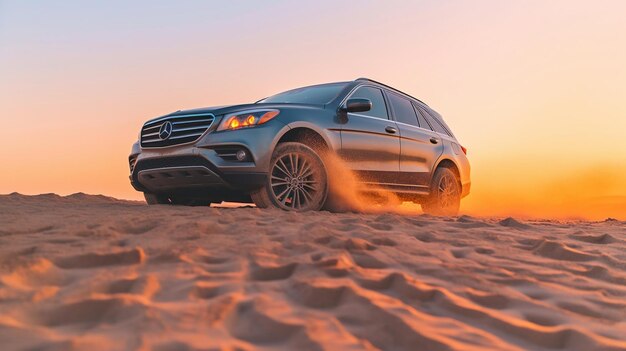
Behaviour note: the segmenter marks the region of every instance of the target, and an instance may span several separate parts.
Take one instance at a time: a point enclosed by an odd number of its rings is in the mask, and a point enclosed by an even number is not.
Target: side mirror
[[[368,99],[358,98],[354,98],[356,99],[348,99],[345,105],[345,111],[348,112],[365,112],[371,110],[372,106],[372,102]]]

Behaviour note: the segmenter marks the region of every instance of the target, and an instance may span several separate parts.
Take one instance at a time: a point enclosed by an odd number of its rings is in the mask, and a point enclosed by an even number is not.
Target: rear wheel
[[[453,216],[457,215],[460,207],[461,191],[460,183],[458,178],[454,172],[448,168],[443,167],[437,169],[433,177],[430,188],[430,194],[427,200],[421,204],[423,211],[428,214],[446,216]]]
[[[279,143],[272,156],[267,181],[263,187],[251,193],[252,200],[259,208],[275,207],[292,211],[299,211],[320,210],[326,199],[328,191],[328,182],[327,173],[323,161],[315,151],[306,145],[294,142]]]

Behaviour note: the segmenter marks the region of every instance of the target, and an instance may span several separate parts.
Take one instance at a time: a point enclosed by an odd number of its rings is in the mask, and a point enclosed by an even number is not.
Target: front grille
[[[189,114],[185,115],[167,116],[145,123],[141,132],[141,146],[145,148],[170,146],[182,144],[195,141],[210,128],[215,118],[213,114]],[[165,139],[159,134],[161,127],[169,121],[172,126],[171,135]]]
[[[219,172],[215,167],[203,157],[195,156],[176,156],[172,157],[163,157],[143,159],[140,160],[135,163],[134,174],[144,170],[159,168],[174,167],[180,167],[203,166],[218,174]]]

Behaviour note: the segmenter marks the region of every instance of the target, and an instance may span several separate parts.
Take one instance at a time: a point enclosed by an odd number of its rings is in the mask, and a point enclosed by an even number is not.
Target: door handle
[[[430,141],[432,144],[436,144],[438,143],[438,139],[434,137],[432,137],[431,136]]]
[[[391,134],[395,134],[397,131],[397,129],[393,127],[389,126],[388,125],[385,129],[386,132]]]

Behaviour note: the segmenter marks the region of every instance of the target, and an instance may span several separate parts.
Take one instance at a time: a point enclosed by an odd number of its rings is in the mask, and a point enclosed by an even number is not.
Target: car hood
[[[305,104],[279,103],[253,103],[251,104],[245,104],[231,105],[207,107],[193,109],[179,110],[166,115],[154,118],[153,120],[165,117],[182,115],[193,114],[212,114],[216,116],[233,113],[241,111],[256,109],[283,109],[287,108],[292,109],[296,108],[309,109],[320,109],[324,108],[324,105]]]

